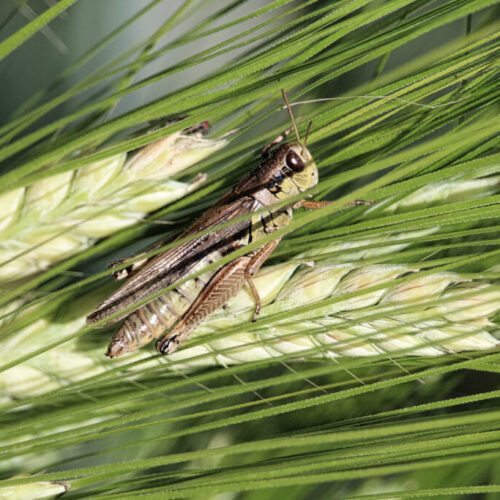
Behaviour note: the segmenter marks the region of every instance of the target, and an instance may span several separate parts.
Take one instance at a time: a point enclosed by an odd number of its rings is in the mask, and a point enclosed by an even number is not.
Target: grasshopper
[[[192,331],[212,312],[223,306],[247,284],[255,301],[254,322],[261,308],[261,300],[252,278],[280,242],[278,237],[216,269],[204,273],[153,299],[134,308],[133,305],[158,292],[188,275],[199,271],[237,249],[289,225],[295,208],[319,208],[329,203],[302,200],[285,207],[265,209],[314,187],[318,181],[318,169],[306,146],[307,136],[302,144],[286,93],[281,90],[293,125],[263,149],[261,163],[178,237],[195,237],[149,259],[138,261],[126,270],[115,274],[116,278],[128,277],[124,285],[98,306],[87,318],[88,325],[100,322],[113,315],[112,319],[98,326],[107,326],[126,317],[125,321],[112,337],[106,355],[112,357],[133,351],[161,336],[156,345],[157,351],[162,354],[172,353],[184,342]],[[294,129],[297,142],[280,144]],[[235,218],[239,220],[232,225],[218,226]],[[241,219],[243,215],[257,212],[250,218]],[[202,230],[204,235],[194,236]],[[126,307],[126,312],[117,314]]]

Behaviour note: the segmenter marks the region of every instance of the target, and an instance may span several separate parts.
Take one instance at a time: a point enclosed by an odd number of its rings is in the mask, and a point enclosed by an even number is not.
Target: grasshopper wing
[[[134,274],[115,292],[103,302],[86,318],[87,324],[93,324],[116,314],[117,315],[101,326],[115,323],[127,316],[147,303],[143,302],[132,308],[132,306],[152,295],[169,286],[188,274],[190,270],[198,260],[214,250],[219,250],[224,253],[234,248],[234,242],[238,240],[242,234],[250,230],[251,222],[249,218],[229,226],[218,228],[211,232],[200,235],[167,250],[163,253],[156,255]],[[235,200],[232,196],[225,196],[183,233],[179,237],[179,239],[195,235],[199,232],[210,228],[257,210],[262,207],[261,203],[249,196]],[[126,309],[121,315],[116,313]]]

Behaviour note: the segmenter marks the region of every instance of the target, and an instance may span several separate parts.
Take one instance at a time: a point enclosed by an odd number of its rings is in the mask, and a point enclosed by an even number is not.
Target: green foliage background
[[[321,182],[313,193],[316,198],[337,201],[321,211],[298,214],[273,259],[281,262],[304,250],[371,237],[387,238],[377,246],[389,245],[393,234],[439,226],[438,234],[411,237],[409,249],[380,258],[379,262],[418,264],[433,272],[452,270],[494,285],[498,282],[500,195],[454,200],[388,216],[383,207],[433,181],[499,173],[500,28],[498,2],[482,0],[303,1],[276,0],[241,17],[237,12],[244,0],[222,3],[187,0],[153,33],[69,86],[71,76],[143,15],[142,10],[86,51],[80,60],[13,113],[0,129],[1,192],[28,185],[46,177],[141,146],[183,127],[209,119],[216,136],[237,128],[228,146],[180,177],[208,171],[210,184],[162,210],[161,217],[195,217],[248,170],[261,148],[287,124],[279,90],[285,88],[291,101],[328,97],[342,99],[294,107],[302,135],[310,119],[314,122],[308,144],[319,166]],[[34,397],[13,402],[2,409],[0,435],[3,487],[34,481],[63,481],[71,485],[67,498],[124,498],[141,495],[145,498],[213,497],[225,492],[236,498],[354,498],[460,497],[495,498],[500,490],[499,459],[498,352],[455,354],[434,358],[418,358],[405,351],[400,357],[339,358],[337,362],[295,360],[292,355],[237,366],[184,373],[130,363]],[[153,221],[112,237],[1,294],[0,304],[35,292],[50,291],[59,304],[89,290],[105,273],[72,282],[60,277],[69,268],[88,269],[95,258],[158,231]],[[116,105],[134,92],[205,64],[203,76],[175,90],[166,89],[158,99],[113,114]],[[0,60],[16,57],[16,49],[67,8],[71,17],[73,0],[61,0],[0,43]],[[464,26],[461,34],[446,43],[427,48],[388,71],[387,65],[401,50],[455,22]],[[139,72],[169,50],[195,45],[197,53],[141,79]],[[133,134],[148,121],[175,114],[188,114],[187,121],[143,135]],[[387,201],[368,213],[363,207],[338,212],[343,203],[361,198]],[[37,352],[12,359],[0,369],[20,366]],[[246,22],[252,26],[226,38],[227,31]],[[223,37],[223,42],[206,42],[214,32]],[[170,30],[183,33],[163,44]],[[63,105],[63,111],[54,119],[45,118]],[[145,3],[144,12],[162,2]],[[356,75],[362,83],[349,84]]]

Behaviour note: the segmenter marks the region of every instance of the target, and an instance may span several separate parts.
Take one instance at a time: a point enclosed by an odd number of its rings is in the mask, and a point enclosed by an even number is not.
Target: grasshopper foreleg
[[[266,156],[267,158],[270,149],[274,146],[283,142],[293,129],[293,126],[283,132],[277,137],[263,148],[261,152],[261,156],[265,158]]]

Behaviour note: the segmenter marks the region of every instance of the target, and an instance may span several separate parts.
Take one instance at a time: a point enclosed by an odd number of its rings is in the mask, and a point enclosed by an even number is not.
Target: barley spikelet
[[[47,500],[58,498],[69,490],[70,486],[65,483],[42,481],[36,482],[28,482],[12,486],[0,487],[0,498],[12,500],[19,500],[32,499],[30,500],[43,499]]]
[[[92,246],[97,239],[110,235],[141,220],[150,212],[184,196],[191,188],[190,184],[168,178],[196,163],[224,145],[226,141],[205,139],[198,133],[188,135],[182,132],[177,132],[147,146],[138,152],[129,154],[119,154],[77,169],[42,179],[27,187],[13,190],[0,195],[0,283],[27,277]]]
[[[410,245],[405,241],[416,232],[391,234],[383,239],[358,240],[353,244],[360,247],[376,242],[379,246],[358,252],[352,251],[333,259],[324,257],[346,247],[336,243],[306,252],[287,262],[262,268],[254,280],[263,304],[258,323],[250,323],[255,303],[246,289],[231,299],[226,308],[217,311],[194,332],[186,346],[170,356],[158,358],[151,347],[112,361],[104,357],[103,353],[113,329],[87,333],[76,339],[65,342],[0,374],[0,391],[5,401],[44,393],[68,383],[86,378],[135,360],[147,359],[147,364],[166,364],[175,369],[192,370],[200,366],[235,364],[293,353],[297,357],[373,356],[383,353],[434,356],[455,352],[496,348],[498,327],[491,319],[500,309],[500,288],[488,282],[449,272],[429,272],[415,264],[365,264],[363,260],[398,251]],[[110,282],[104,288],[88,293],[20,328],[11,327],[31,310],[5,318],[4,326],[12,332],[1,344],[0,365],[72,334],[85,327],[85,315],[117,285]],[[495,192],[499,181],[495,178],[467,180],[467,190],[461,180],[435,184],[426,186],[427,197],[434,202],[445,202],[459,192],[466,197],[471,189],[475,197]],[[415,194],[398,202],[398,211],[413,207],[416,198]],[[10,304],[1,313],[16,310],[16,304]]]
[[[200,345],[182,348],[172,355],[159,359],[151,346],[112,361],[102,356],[112,330],[96,333],[90,332],[77,339],[70,340],[0,374],[0,391],[5,401],[44,393],[65,384],[99,374],[115,366],[150,357],[148,364],[166,363],[177,369],[190,370],[213,364],[228,365],[294,353],[299,357],[369,356],[387,353],[433,356],[468,350],[494,349],[499,343],[492,333],[499,327],[489,320],[500,308],[500,288],[481,282],[473,282],[454,273],[440,273],[421,275],[414,266],[324,262],[319,266],[309,267],[298,260],[277,265],[264,267],[254,279],[264,305],[257,323],[251,324],[254,303],[249,291],[243,290],[229,302],[227,308],[217,311],[192,334],[191,339]],[[3,343],[0,358],[0,365],[63,338],[85,327],[85,316],[96,301],[107,295],[109,289],[87,294],[49,316],[42,318],[19,330]],[[296,307],[313,306],[309,311],[299,312]],[[272,321],[268,320],[281,312],[286,316]],[[396,278],[407,278],[402,283],[393,285]],[[230,334],[237,327],[238,333]]]

